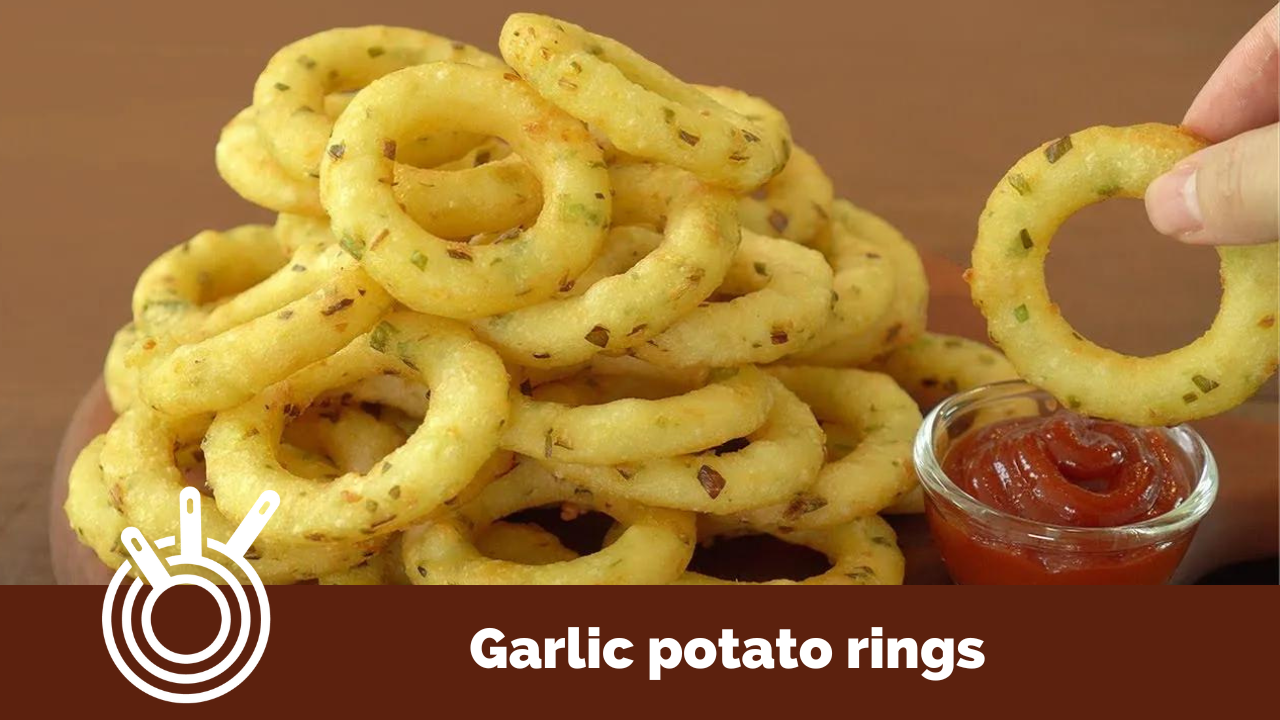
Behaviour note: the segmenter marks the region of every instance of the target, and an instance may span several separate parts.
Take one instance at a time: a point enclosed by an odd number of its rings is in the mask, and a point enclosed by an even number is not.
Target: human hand
[[[1230,51],[1191,104],[1182,126],[1215,144],[1183,160],[1176,167],[1150,184],[1145,195],[1147,212],[1152,225],[1163,234],[1191,244],[1255,244],[1277,240],[1280,206],[1277,195],[1280,190],[1280,73],[1280,6],[1272,8]]]

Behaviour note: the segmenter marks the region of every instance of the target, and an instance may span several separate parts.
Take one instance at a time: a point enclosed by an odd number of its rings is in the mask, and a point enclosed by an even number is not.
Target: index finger
[[[1280,34],[1280,5],[1271,9],[1229,52],[1193,101],[1183,121],[1184,126],[1212,142],[1219,142],[1250,130],[1280,121]]]

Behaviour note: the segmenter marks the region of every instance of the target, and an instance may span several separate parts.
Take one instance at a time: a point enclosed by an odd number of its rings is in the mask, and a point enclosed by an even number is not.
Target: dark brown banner
[[[269,588],[270,634],[261,660],[240,686],[211,702],[177,707],[144,695],[116,669],[103,641],[103,588],[41,587],[0,590],[7,627],[4,681],[9,711],[98,712],[110,707],[194,717],[236,712],[412,714],[466,711],[484,716],[507,709],[572,715],[712,712],[719,714],[914,712],[931,709],[989,714],[1142,711],[1210,711],[1271,697],[1277,667],[1272,653],[1280,633],[1276,588],[896,588],[746,589],[724,588]],[[544,657],[547,638],[566,638],[573,627],[584,663],[589,662],[591,628],[598,628],[600,649],[615,638],[613,657],[634,661],[626,669],[569,667],[572,644],[556,651],[555,669],[484,669],[472,658],[472,638],[485,627],[503,632],[504,641],[483,643],[480,656],[488,659],[500,645],[510,654],[514,638],[530,638]],[[219,626],[216,602],[197,588],[177,587],[160,596],[152,616],[157,640],[174,653],[194,653],[213,640]],[[761,638],[775,661],[773,669],[726,669],[719,641],[725,629],[739,642],[732,655],[741,664],[747,639]],[[660,680],[650,680],[650,638],[671,638],[659,655],[674,663],[673,646],[692,646],[696,665],[714,645],[715,659],[708,668],[662,667]],[[849,668],[848,640],[873,638],[878,627],[881,637],[916,641],[896,643],[899,668],[873,668],[872,642],[859,650],[859,668]],[[953,670],[942,680],[924,676],[964,639],[979,639],[980,667],[953,653]],[[800,660],[804,641],[823,638],[832,651],[826,667],[811,669]],[[799,667],[783,669],[778,639],[784,629],[797,645],[787,651]],[[186,693],[216,684],[176,685],[157,681],[158,686]],[[144,653],[161,669],[178,669],[147,648]],[[917,668],[907,667],[910,646],[917,648]],[[187,669],[210,668],[226,652]],[[120,639],[119,601],[112,633]],[[256,614],[248,634],[255,637],[259,626]]]

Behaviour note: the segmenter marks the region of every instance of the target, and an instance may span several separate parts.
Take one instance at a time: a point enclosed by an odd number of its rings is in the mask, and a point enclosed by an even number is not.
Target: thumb
[[[1247,132],[1193,154],[1150,184],[1145,195],[1146,208],[1152,225],[1161,233],[1191,244],[1254,244],[1271,242],[1277,240],[1280,221],[1280,128],[1274,124]]]

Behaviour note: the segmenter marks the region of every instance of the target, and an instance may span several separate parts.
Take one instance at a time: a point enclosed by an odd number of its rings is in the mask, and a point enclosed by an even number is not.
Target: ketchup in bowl
[[[1141,428],[1083,417],[1062,408],[1048,394],[1020,381],[986,386],[948,398],[927,417],[916,441],[915,462],[925,490],[929,526],[953,580],[966,584],[1153,584],[1166,582],[1175,571],[1216,491],[1216,466],[1202,439],[1190,428]]]

